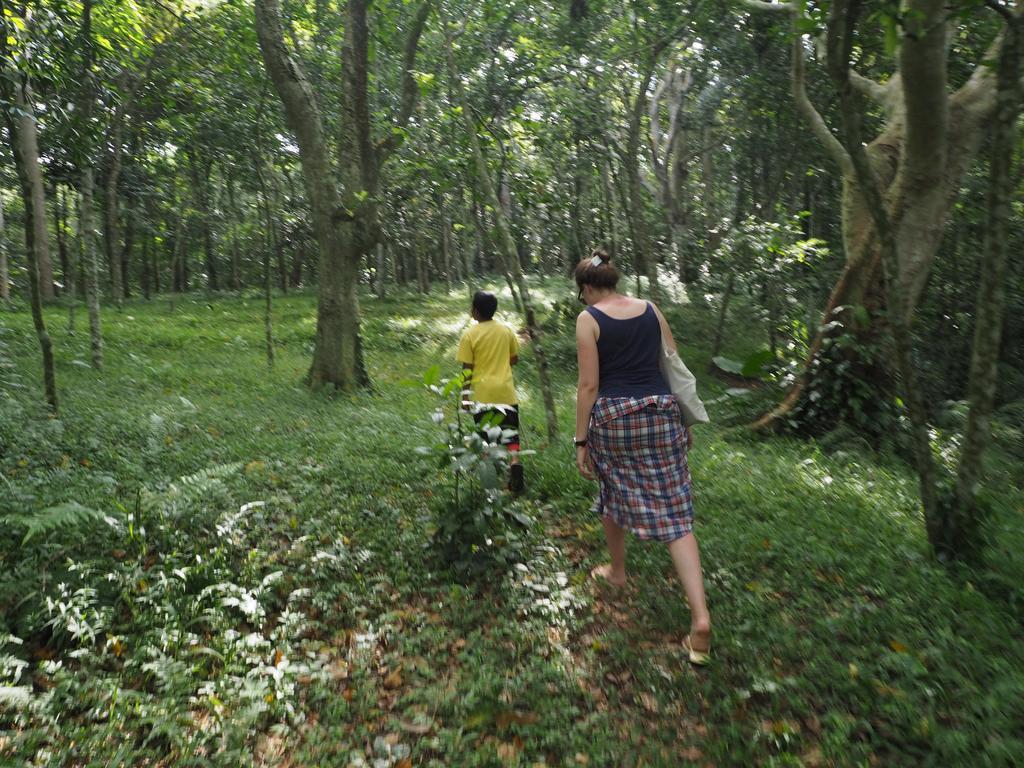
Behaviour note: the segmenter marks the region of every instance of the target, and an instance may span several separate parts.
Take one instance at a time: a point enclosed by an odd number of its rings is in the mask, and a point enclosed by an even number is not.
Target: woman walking
[[[578,317],[576,329],[579,371],[575,438],[577,467],[586,478],[599,480],[600,491],[594,508],[602,517],[611,562],[593,569],[592,575],[618,587],[626,585],[625,532],[630,531],[641,539],[665,541],[690,605],[691,629],[683,641],[691,662],[700,666],[709,662],[711,623],[706,604],[698,545],[692,530],[693,514],[686,450],[692,446],[692,435],[682,424],[678,405],[659,367],[662,342],[674,350],[676,346],[667,322],[654,304],[617,293],[619,274],[602,248],[576,266],[575,275],[580,300],[587,305]]]

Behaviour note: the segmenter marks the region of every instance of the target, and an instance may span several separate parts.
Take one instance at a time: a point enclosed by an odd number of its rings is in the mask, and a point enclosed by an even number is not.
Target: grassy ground
[[[39,406],[37,352],[27,313],[1,315],[0,386],[0,520],[7,540],[0,553],[0,764],[40,766],[332,765],[349,766],[1011,765],[1024,763],[1024,641],[1011,604],[978,587],[991,573],[952,575],[928,558],[912,477],[900,463],[851,450],[824,452],[810,443],[702,429],[691,458],[709,599],[715,623],[713,667],[695,672],[678,646],[689,617],[663,546],[630,544],[631,586],[619,595],[597,588],[585,576],[604,557],[600,524],[587,510],[594,487],[577,477],[567,439],[548,446],[528,353],[522,370],[529,492],[518,508],[535,522],[524,533],[520,564],[467,584],[455,580],[429,546],[437,509],[450,492],[450,479],[413,451],[438,439],[431,394],[400,383],[437,362],[449,364],[465,319],[465,296],[402,296],[364,302],[367,357],[376,391],[355,397],[327,397],[302,387],[314,326],[313,299],[296,295],[276,301],[277,366],[265,367],[259,299],[165,299],[105,313],[106,368],[89,369],[85,334],[68,337],[57,309],[48,318],[57,347],[62,416],[49,419]],[[563,436],[572,431],[572,341],[552,340]],[[706,361],[707,323],[694,311],[677,315],[677,332],[698,372]],[[754,343],[740,317],[734,329],[739,356]],[[999,502],[1020,514],[1020,491],[1005,487]]]

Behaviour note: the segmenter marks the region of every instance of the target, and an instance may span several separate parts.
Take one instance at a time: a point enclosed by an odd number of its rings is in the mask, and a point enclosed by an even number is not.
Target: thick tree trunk
[[[12,83],[3,71],[5,83],[1,86],[4,98],[17,112],[8,107],[4,112],[23,200],[27,267],[32,318],[42,355],[44,390],[46,400],[54,412],[58,411],[52,343],[47,331],[42,309],[41,263],[40,258],[44,251],[48,252],[46,245],[46,207],[42,186],[32,94],[28,83],[15,72]]]
[[[517,288],[526,325],[531,338],[545,410],[548,439],[553,443],[558,439],[558,423],[546,356],[543,346],[542,334],[535,313],[526,280],[522,270],[517,248],[477,135],[477,127],[454,60],[449,37],[446,46],[448,65],[462,111],[463,118],[473,156],[479,184],[486,200],[490,201],[493,208],[500,246],[499,253],[503,262],[503,269],[509,280],[514,282]]]
[[[358,264],[354,259],[351,239],[342,232],[337,219],[343,215],[330,161],[330,155],[313,89],[300,64],[285,48],[279,0],[255,0],[258,37],[265,65],[284,107],[286,116],[298,144],[307,198],[310,202],[313,228],[319,250],[319,282],[317,324],[313,358],[308,378],[311,385],[317,387],[328,385],[344,390],[352,390],[369,382],[362,365],[359,332],[359,310],[355,292]]]

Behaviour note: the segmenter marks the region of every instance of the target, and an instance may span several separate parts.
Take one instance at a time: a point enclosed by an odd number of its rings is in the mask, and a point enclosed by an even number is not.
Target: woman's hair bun
[[[611,261],[611,257],[608,252],[604,247],[598,247],[592,250],[591,257],[593,259],[600,259],[601,262],[606,264]]]

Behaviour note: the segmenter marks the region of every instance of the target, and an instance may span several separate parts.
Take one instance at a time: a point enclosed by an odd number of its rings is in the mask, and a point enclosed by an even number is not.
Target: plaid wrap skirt
[[[640,538],[670,542],[691,533],[693,523],[693,510],[690,475],[687,463],[687,432],[681,422],[678,404],[673,394],[639,398],[601,397],[595,403],[588,431],[589,454],[594,465],[601,489],[592,509]]]

